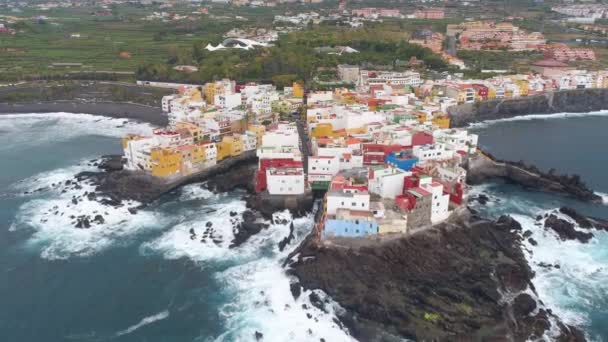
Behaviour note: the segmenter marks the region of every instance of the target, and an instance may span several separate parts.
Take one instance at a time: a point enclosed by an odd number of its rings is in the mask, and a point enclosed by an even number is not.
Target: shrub
[[[441,318],[440,314],[434,313],[425,313],[424,315],[424,319],[432,323],[437,323]]]

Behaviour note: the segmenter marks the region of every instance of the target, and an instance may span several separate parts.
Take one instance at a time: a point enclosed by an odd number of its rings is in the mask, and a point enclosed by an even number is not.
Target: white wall
[[[303,194],[305,190],[304,179],[304,173],[302,172],[298,175],[272,175],[273,170],[269,168],[266,172],[267,180],[267,189],[269,194],[278,195],[292,195]]]
[[[369,211],[370,205],[370,197],[368,193],[363,193],[348,195],[341,192],[330,192],[327,196],[327,214],[331,215],[335,215],[338,209],[343,209],[360,210]]]

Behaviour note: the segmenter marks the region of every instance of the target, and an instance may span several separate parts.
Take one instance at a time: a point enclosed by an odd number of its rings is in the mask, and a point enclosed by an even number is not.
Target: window
[[[353,207],[356,206],[356,202],[352,202],[351,204]]]
[[[361,205],[363,207],[366,205],[362,202]]]

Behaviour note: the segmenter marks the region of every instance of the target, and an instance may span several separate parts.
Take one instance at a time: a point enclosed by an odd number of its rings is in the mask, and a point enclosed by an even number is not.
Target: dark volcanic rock
[[[253,212],[249,211],[245,211],[242,215],[243,221],[238,225],[237,230],[231,243],[230,248],[238,247],[245,242],[252,236],[258,233],[263,229],[268,227],[268,225],[263,223],[257,222],[255,221],[258,219]]]
[[[99,169],[106,170],[104,171],[110,172],[123,170],[124,165],[124,161],[122,156],[118,155],[114,155],[112,156],[106,156],[102,157],[104,158],[102,162],[97,165]]]
[[[513,310],[516,317],[523,317],[528,315],[536,309],[537,305],[535,300],[529,295],[524,293],[519,295],[514,299],[513,305]]]
[[[489,201],[489,197],[488,196],[484,194],[479,194],[476,199],[478,203],[482,204],[480,205],[485,205]]]
[[[252,188],[253,175],[257,166],[257,159],[254,151],[247,151],[237,157],[224,160],[216,165],[198,173],[173,181],[152,176],[142,171],[118,170],[95,172],[82,172],[75,176],[78,181],[87,180],[96,186],[96,192],[110,198],[114,201],[133,200],[147,204],[157,199],[161,196],[183,185],[207,181],[211,189],[217,191],[229,191],[237,187]]]
[[[331,244],[309,239],[299,249],[299,257],[290,267],[305,289],[321,289],[347,310],[339,319],[357,339],[364,341],[380,341],[379,337],[397,336],[422,341],[497,341],[506,340],[523,341],[533,336],[541,336],[549,327],[549,313],[540,310],[532,316],[534,304],[524,295],[514,303],[505,305],[501,300],[499,289],[506,292],[518,292],[530,287],[533,274],[522,252],[520,235],[521,226],[510,217],[502,217],[497,223],[469,217],[461,217],[427,231],[407,237],[388,239],[381,242],[343,239],[332,240]]]
[[[589,202],[598,203],[602,203],[602,198],[598,195],[583,182],[578,175],[560,175],[553,172],[544,172],[532,165],[529,165],[522,162],[515,162],[498,160],[485,151],[483,155],[479,155],[469,159],[468,163],[467,184],[480,184],[484,182],[488,179],[499,178],[532,190],[565,195]]]
[[[271,195],[266,192],[253,194],[246,199],[247,207],[260,212],[265,218],[270,219],[274,213],[287,209],[296,217],[305,215],[311,212],[314,202],[314,195],[310,192],[300,195],[289,196]]]
[[[594,226],[593,225],[589,219],[575,211],[574,209],[567,207],[562,207],[561,209],[560,207],[560,212],[568,216],[574,220],[580,227],[585,228],[591,228]]]
[[[294,239],[294,228],[293,221],[290,225],[290,232],[288,236],[283,239],[279,242],[279,250],[282,251],[283,251],[286,246]]]
[[[94,221],[99,224],[102,224],[106,221],[105,220],[102,215],[99,214],[95,216],[93,220]]]
[[[550,92],[533,96],[529,96],[511,99],[500,99],[453,106],[448,109],[453,127],[463,127],[470,123],[518,116],[532,114],[545,114],[569,112],[587,112],[608,109],[608,90],[604,89],[576,89],[554,92]]]
[[[297,283],[291,283],[290,286],[290,290],[294,299],[298,299],[301,293],[301,286],[300,284],[296,282]]]
[[[549,228],[556,232],[561,240],[577,240],[583,243],[587,243],[593,237],[593,233],[587,233],[578,231],[575,229],[573,224],[558,217],[552,214],[546,219],[544,224],[545,228]]]

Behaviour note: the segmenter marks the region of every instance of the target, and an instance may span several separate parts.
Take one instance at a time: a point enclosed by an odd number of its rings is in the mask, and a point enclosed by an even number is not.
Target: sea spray
[[[266,341],[318,341],[322,339],[329,341],[350,341],[354,340],[338,322],[337,315],[343,309],[321,291],[303,291],[296,300],[290,291],[290,283],[298,280],[287,276],[280,263],[289,253],[291,247],[280,253],[277,245],[280,240],[289,233],[289,223],[283,224],[272,224],[269,229],[255,238],[250,245],[256,245],[263,241],[267,242],[264,252],[254,260],[234,266],[218,275],[218,280],[225,284],[227,293],[233,300],[223,306],[221,312],[226,332],[217,338],[216,341],[250,341],[256,332],[262,333]],[[310,215],[306,217],[294,220],[295,240],[292,247],[300,243],[309,232],[314,218]],[[324,304],[322,309],[314,306],[310,299],[313,294]],[[287,213],[280,213],[285,217]]]
[[[471,123],[468,125],[473,128],[482,128],[487,127],[491,125],[503,122],[524,121],[537,120],[560,119],[564,119],[586,117],[599,117],[608,116],[608,110],[603,110],[599,111],[579,113],[570,113],[566,112],[551,114],[534,114],[517,116],[509,118],[496,119],[492,120],[486,120],[481,122]]]
[[[91,198],[87,195],[95,192],[95,186],[85,181],[77,181],[75,177],[77,173],[92,169],[85,160],[77,165],[40,173],[15,184],[12,189],[16,196],[24,196],[27,200],[20,206],[15,218],[11,224],[11,231],[22,229],[31,230],[32,234],[27,243],[30,247],[41,250],[40,255],[47,259],[64,259],[74,256],[90,256],[113,245],[127,241],[127,237],[132,236],[145,229],[149,230],[162,225],[162,218],[150,211],[140,211],[136,214],[129,210],[140,205],[133,201],[124,201],[119,206],[105,205],[99,201],[104,197]]]
[[[150,316],[144,317],[141,321],[134,325],[124,330],[120,331],[116,333],[116,337],[129,334],[145,326],[153,323],[157,321],[165,319],[169,317],[169,313],[168,309],[158,313]]]
[[[608,254],[603,247],[608,243],[608,233],[601,231],[594,231],[595,238],[588,243],[584,244],[575,240],[563,241],[552,231],[544,228],[544,219],[536,220],[533,216],[518,214],[511,214],[522,226],[524,232],[529,230],[532,234],[523,241],[525,255],[531,268],[535,272],[535,276],[532,280],[539,298],[547,308],[551,309],[564,323],[579,327],[588,332],[593,330],[591,326],[604,323],[593,320],[595,313],[600,312],[608,305],[606,301],[608,290],[608,273],[604,271],[608,264]],[[575,224],[572,219],[554,209],[536,212],[537,216],[543,217],[547,214],[553,214],[560,218]],[[601,340],[600,336],[589,333],[590,340]],[[576,230],[587,231],[579,227],[575,225]]]

